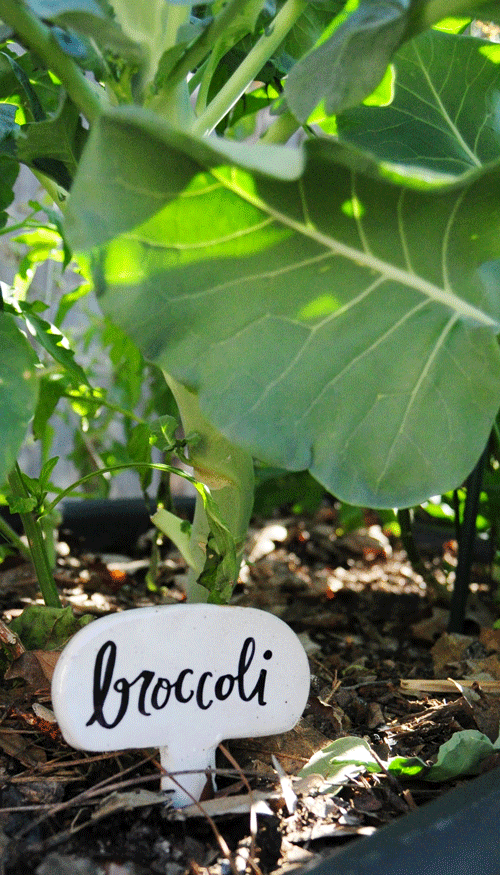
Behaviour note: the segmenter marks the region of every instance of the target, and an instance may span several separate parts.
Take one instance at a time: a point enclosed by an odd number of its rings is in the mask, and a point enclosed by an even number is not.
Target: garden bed
[[[500,699],[491,692],[500,673],[500,634],[490,630],[495,616],[488,567],[476,566],[465,637],[446,637],[446,608],[410,565],[399,543],[386,537],[371,518],[364,529],[339,537],[335,534],[335,510],[326,506],[312,519],[292,516],[254,523],[235,603],[275,612],[299,634],[309,654],[312,676],[311,696],[301,723],[285,736],[230,742],[219,753],[218,797],[180,813],[164,805],[159,794],[159,765],[156,751],[88,754],[68,748],[39,705],[51,709],[49,677],[54,656],[26,657],[1,688],[0,765],[2,780],[0,807],[2,870],[6,875],[62,875],[67,872],[143,875],[156,872],[171,875],[256,871],[275,875],[317,864],[346,845],[354,849],[360,840],[437,798],[466,777],[442,783],[395,778],[391,773],[360,774],[337,793],[325,792],[321,778],[295,778],[314,752],[336,738],[354,736],[367,739],[382,763],[391,755],[433,760],[440,746],[459,730],[478,730],[494,741],[498,733]],[[135,544],[128,557],[89,553],[88,543],[83,552],[61,548],[56,580],[65,601],[77,612],[98,616],[121,609],[182,601],[183,561],[175,551],[162,557],[156,592],[146,586],[147,560]],[[0,571],[0,601],[6,620],[37,599],[36,579],[28,565],[13,565]],[[455,545],[449,542],[427,557],[429,573],[445,586],[453,571]],[[444,680],[482,677],[474,694]],[[498,754],[494,753],[482,763],[483,772],[496,767]]]

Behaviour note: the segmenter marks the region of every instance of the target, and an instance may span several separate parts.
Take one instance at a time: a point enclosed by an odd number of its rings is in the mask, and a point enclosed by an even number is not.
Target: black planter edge
[[[355,840],[318,865],[294,870],[309,875],[443,875],[448,872],[457,875],[497,875],[500,871],[500,768],[469,780],[431,802],[377,830],[372,836]]]

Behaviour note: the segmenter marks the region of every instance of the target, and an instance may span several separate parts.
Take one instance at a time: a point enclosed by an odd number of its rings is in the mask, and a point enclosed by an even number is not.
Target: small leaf
[[[494,752],[495,748],[493,744],[487,736],[476,730],[463,730],[453,734],[449,740],[440,746],[436,762],[430,769],[425,778],[428,782],[439,782],[453,779],[458,776],[471,774],[475,773],[481,762]]]
[[[75,618],[71,607],[61,608],[54,608],[38,605],[30,605],[16,618],[11,622],[10,626],[19,637],[27,650],[60,650],[78,630],[93,620],[93,616],[85,615]]]
[[[380,771],[380,767],[374,756],[368,744],[364,739],[354,736],[349,736],[335,740],[314,754],[298,774],[300,778],[315,774],[321,775],[331,788],[340,787],[352,778],[367,770],[376,772]]]
[[[82,384],[89,386],[88,379],[84,370],[74,359],[74,351],[70,348],[66,337],[57,327],[42,319],[36,312],[36,307],[22,302],[18,302],[20,313],[31,333],[54,360],[61,364],[73,382],[78,386]]]
[[[181,519],[174,514],[161,507],[151,518],[152,523],[173,542],[189,566],[196,570],[200,570],[196,557],[192,554],[190,541],[191,531],[191,525],[188,521]]]
[[[37,384],[35,368],[36,358],[24,335],[20,332],[10,313],[0,313],[0,482],[5,480],[15,461],[34,411],[37,397]]]
[[[142,463],[151,463],[151,454],[150,431],[149,426],[145,423],[138,423],[131,431],[127,444],[127,449],[133,462]],[[151,483],[152,475],[152,470],[149,468],[138,470],[142,490],[145,491]]]
[[[176,443],[176,432],[179,427],[179,420],[172,416],[167,414],[149,424],[150,431],[156,446],[160,451],[166,451],[171,450]]]

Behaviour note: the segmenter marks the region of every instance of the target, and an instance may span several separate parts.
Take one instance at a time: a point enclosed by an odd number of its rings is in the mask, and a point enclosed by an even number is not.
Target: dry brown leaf
[[[21,732],[18,732],[4,728],[0,728],[0,748],[8,755],[19,761],[25,766],[34,767],[46,761],[46,752],[41,748],[27,742]]]
[[[16,678],[22,678],[31,687],[36,690],[48,690],[60,652],[58,651],[49,651],[36,650],[23,652],[14,662],[5,673],[5,679],[10,680]]]
[[[434,666],[434,673],[436,678],[446,678],[450,676],[460,676],[462,673],[462,664],[465,659],[465,655],[467,650],[476,639],[472,637],[455,633],[446,633],[442,634],[431,649]]]

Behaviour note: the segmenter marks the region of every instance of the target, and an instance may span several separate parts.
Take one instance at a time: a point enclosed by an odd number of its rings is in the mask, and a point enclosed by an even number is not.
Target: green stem
[[[221,11],[210,23],[190,47],[185,52],[169,74],[169,80],[174,84],[184,80],[193,69],[197,68],[218,40],[226,31],[228,27],[238,15],[242,15],[246,4],[246,0],[229,0]],[[230,44],[225,50],[229,50]]]
[[[59,503],[81,485],[95,477],[105,474],[130,469],[144,469],[148,468],[180,476],[192,483],[196,484],[195,478],[178,468],[168,465],[160,463],[148,463],[128,462],[107,467],[101,468],[86,475],[76,481],[68,487],[60,492],[54,500],[45,506],[44,514],[50,514]]]
[[[276,117],[265,133],[260,139],[260,143],[271,144],[286,144],[292,135],[293,136],[301,126],[297,121],[295,117],[290,111],[287,111]]]
[[[5,538],[19,553],[26,560],[31,561],[31,554],[29,549],[7,521],[0,515],[0,532]]]
[[[308,0],[287,0],[266,32],[251,50],[245,59],[201,115],[192,126],[192,133],[202,136],[209,134],[229,111],[246,89],[255,79],[258,73],[283,41],[286,36],[308,4]]]
[[[254,473],[252,456],[232,444],[207,420],[200,409],[198,396],[165,373],[166,380],[176,400],[185,433],[196,433],[199,437],[198,442],[189,448],[189,459],[197,479],[208,487],[214,495],[220,514],[234,541],[238,561],[240,561],[253,507],[254,495]],[[189,550],[202,568],[206,553],[206,545],[210,529],[201,498],[197,496]],[[197,583],[199,573],[195,568],[190,570],[185,587],[188,601],[206,601],[209,593],[206,588]]]
[[[50,568],[42,530],[33,513],[29,512],[20,514],[21,519],[29,544],[31,556],[42,595],[47,606],[60,608],[61,604],[55,582]],[[9,484],[14,495],[20,497],[28,497],[21,470],[17,463],[9,476]]]
[[[51,29],[42,22],[19,0],[0,0],[0,18],[14,30],[23,45],[36,53],[50,70],[56,74],[75,104],[87,119],[92,124],[99,115],[101,108],[100,100],[95,90],[71,58],[61,50],[52,37]]]

